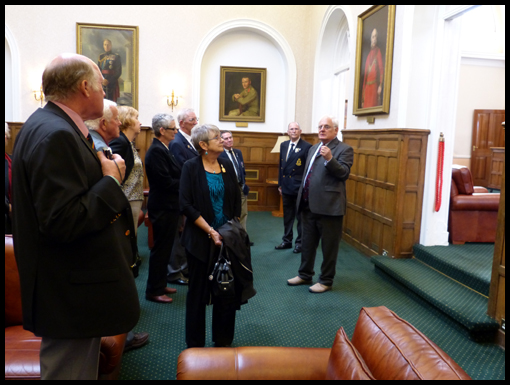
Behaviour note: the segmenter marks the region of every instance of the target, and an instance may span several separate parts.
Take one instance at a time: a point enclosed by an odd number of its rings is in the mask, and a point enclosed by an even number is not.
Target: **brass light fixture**
[[[173,108],[178,105],[178,96],[177,98],[176,96],[174,100],[174,89],[173,91],[172,89],[171,100],[169,98],[171,97],[167,96],[167,105],[172,107],[172,111],[173,113]]]
[[[41,108],[44,99],[44,95],[42,85],[40,86],[40,90],[38,91],[35,90],[33,91],[35,100],[41,103]]]

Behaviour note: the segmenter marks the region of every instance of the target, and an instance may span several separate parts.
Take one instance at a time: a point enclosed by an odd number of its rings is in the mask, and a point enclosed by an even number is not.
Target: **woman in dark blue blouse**
[[[217,159],[223,151],[223,141],[217,126],[204,124],[193,128],[191,134],[194,147],[199,151],[200,156],[186,162],[183,167],[180,184],[180,207],[187,219],[181,241],[187,252],[189,275],[189,282],[186,307],[186,340],[188,348],[205,346],[205,306],[213,302],[213,341],[216,346],[229,346],[233,341],[235,324],[235,313],[241,304],[223,301],[217,298],[211,298],[208,276],[217,257],[222,238],[217,229],[229,220],[240,217],[241,203],[240,191],[235,172],[229,159]]]

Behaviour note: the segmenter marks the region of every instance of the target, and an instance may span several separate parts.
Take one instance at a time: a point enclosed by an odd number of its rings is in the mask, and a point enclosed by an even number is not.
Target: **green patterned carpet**
[[[437,344],[458,363],[474,380],[505,379],[505,352],[496,345],[476,343],[470,339],[465,329],[449,317],[434,308],[404,287],[383,275],[377,273],[369,259],[344,242],[341,245],[337,266],[337,273],[332,291],[319,295],[309,293],[306,286],[291,287],[286,284],[286,279],[296,276],[301,255],[292,254],[292,249],[277,251],[273,247],[280,243],[283,230],[283,221],[267,212],[250,212],[248,218],[248,231],[255,245],[252,249],[255,287],[259,293],[237,313],[236,330],[233,346],[270,346],[331,347],[337,330],[342,325],[351,338],[361,307],[384,305],[415,326]],[[139,349],[128,352],[124,355],[120,379],[175,379],[178,354],[186,348],[184,333],[186,287],[176,286],[178,292],[171,296],[175,302],[171,304],[157,304],[145,300],[144,295],[148,264],[147,229],[143,224],[139,229],[139,247],[143,262],[137,282],[142,311],[141,318],[135,330],[150,332],[150,343]],[[208,311],[207,346],[212,346],[210,327],[211,308]],[[322,256],[319,251],[316,263],[316,270],[320,268]]]

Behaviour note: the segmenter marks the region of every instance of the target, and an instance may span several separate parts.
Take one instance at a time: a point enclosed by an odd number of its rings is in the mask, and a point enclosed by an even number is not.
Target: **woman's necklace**
[[[214,174],[216,174],[218,169],[221,171],[224,170],[222,166],[219,165],[219,162],[215,161],[213,164],[209,163],[204,160],[203,162],[204,166],[204,169],[208,172]]]

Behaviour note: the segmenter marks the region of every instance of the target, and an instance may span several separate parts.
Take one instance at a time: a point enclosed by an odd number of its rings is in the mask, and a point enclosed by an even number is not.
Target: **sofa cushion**
[[[40,379],[40,364],[39,355],[41,342],[41,338],[28,331],[24,330],[22,325],[5,327],[5,379],[28,380],[35,380]]]
[[[455,183],[459,193],[460,194],[470,195],[474,193],[474,188],[471,173],[467,167],[462,167],[458,168],[452,168],[452,173],[453,183]]]
[[[442,379],[470,379],[466,372],[433,342],[410,324],[382,305],[374,308],[362,308],[352,338],[352,342],[362,356],[369,369],[377,380],[400,380],[423,379],[427,380]]]
[[[376,380],[366,365],[363,359],[351,342],[344,331],[343,326],[337,332],[331,351],[326,376],[326,380]]]

